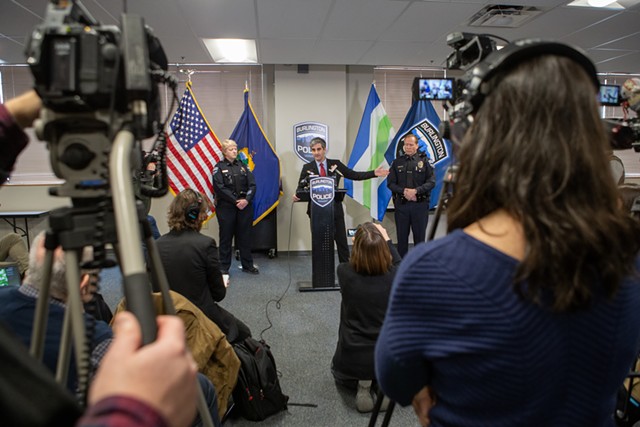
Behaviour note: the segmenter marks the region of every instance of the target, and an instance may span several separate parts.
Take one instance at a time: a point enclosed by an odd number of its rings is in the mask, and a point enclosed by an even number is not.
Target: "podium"
[[[343,200],[346,190],[342,189],[335,189],[335,179],[331,177],[312,177],[309,182],[309,191],[299,191],[295,194],[302,201],[308,201],[310,206],[310,212],[312,240],[312,281],[298,281],[299,292],[336,290],[340,289],[335,280],[334,225],[334,202]]]

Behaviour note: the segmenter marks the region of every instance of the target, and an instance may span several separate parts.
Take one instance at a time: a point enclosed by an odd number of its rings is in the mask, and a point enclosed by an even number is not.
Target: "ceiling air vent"
[[[477,13],[470,18],[469,26],[482,27],[516,28],[533,19],[542,13],[540,9],[530,6],[496,5],[487,5]]]

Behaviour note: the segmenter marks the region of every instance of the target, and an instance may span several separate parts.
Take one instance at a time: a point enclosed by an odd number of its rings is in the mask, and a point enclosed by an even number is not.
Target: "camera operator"
[[[412,404],[421,425],[613,426],[616,395],[638,351],[640,340],[640,259],[640,225],[620,205],[608,163],[608,139],[599,116],[596,95],[599,84],[594,65],[579,51],[558,43],[522,41],[495,52],[473,71],[490,70],[476,87],[483,98],[470,110],[474,117],[459,148],[459,171],[455,193],[447,211],[449,235],[412,250],[404,259],[395,279],[387,313],[376,347],[376,373],[385,394],[402,405]]]
[[[143,195],[139,188],[142,185],[158,188],[160,186],[159,182],[157,165],[159,161],[157,153],[153,152],[144,153],[143,161],[143,165],[147,165],[144,169],[134,181],[135,185],[138,187],[138,191],[135,192],[138,199],[143,203],[147,219],[151,228],[152,234],[154,239],[158,239],[161,235],[154,217],[149,213],[151,208],[151,197]]]
[[[9,176],[12,170],[18,155],[26,146],[28,142],[28,136],[23,132],[22,128],[29,127],[38,116],[42,105],[40,98],[33,89],[17,97],[10,99],[4,105],[0,105],[0,185],[4,184]]]
[[[255,179],[249,167],[237,159],[238,149],[235,141],[228,139],[221,143],[224,159],[217,163],[213,171],[213,183],[216,201],[216,212],[219,225],[220,255],[220,263],[223,274],[229,274],[232,255],[232,241],[235,236],[235,242],[240,254],[242,271],[251,274],[259,274],[259,270],[253,263],[253,258],[251,252],[251,232],[253,224],[253,208],[252,201],[256,192],[256,184]]]
[[[193,420],[196,410],[196,392],[195,383],[197,367],[191,355],[186,349],[184,326],[178,318],[173,316],[161,316],[157,318],[158,334],[155,343],[141,347],[142,342],[140,325],[131,313],[122,313],[115,317],[115,337],[101,364],[89,392],[89,406],[84,418],[79,420],[75,427],[93,426],[146,427],[187,426]],[[43,372],[40,364],[30,357],[20,343],[7,334],[4,328],[0,328],[0,353],[12,363],[0,363],[0,375],[3,379],[4,387],[0,387],[3,421],[14,420],[13,425],[67,425],[64,420],[70,420],[77,416],[77,409],[73,407],[71,398]],[[31,90],[0,105],[0,173],[4,176],[0,183],[4,183],[19,154],[27,145],[28,139],[22,128],[29,127],[38,116],[42,103],[36,92]],[[40,416],[40,409],[49,416]],[[22,398],[16,404],[17,396]]]

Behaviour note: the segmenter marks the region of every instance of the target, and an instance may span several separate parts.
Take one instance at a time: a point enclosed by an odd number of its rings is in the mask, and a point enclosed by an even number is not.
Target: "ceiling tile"
[[[257,3],[260,37],[272,39],[279,39],[302,38],[317,37],[321,35],[323,24],[327,17],[330,11],[332,2],[315,0],[259,0]]]

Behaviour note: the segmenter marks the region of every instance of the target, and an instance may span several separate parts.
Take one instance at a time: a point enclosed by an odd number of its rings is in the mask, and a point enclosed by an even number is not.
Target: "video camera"
[[[45,106],[59,113],[84,112],[112,108],[119,113],[127,113],[132,108],[131,104],[137,101],[144,101],[148,106],[150,120],[139,137],[146,138],[156,133],[152,125],[159,123],[159,100],[154,72],[168,69],[167,59],[158,40],[144,23],[141,17],[124,14],[122,18],[122,29],[112,25],[100,25],[90,14],[79,1],[53,1],[48,4],[44,22],[34,29],[27,44],[27,60],[35,79],[35,87]]]
[[[447,35],[447,44],[455,50],[446,59],[447,69],[454,70],[462,69],[466,70],[478,63],[490,53],[498,49],[496,43],[490,35],[459,32],[455,32]]]
[[[455,142],[460,142],[484,98],[491,89],[486,83],[487,77],[495,74],[504,63],[515,62],[521,58],[542,53],[552,53],[570,57],[580,63],[592,78],[595,86],[599,88],[598,100],[602,106],[616,106],[621,105],[625,108],[640,106],[640,81],[628,80],[622,88],[616,85],[602,85],[598,80],[595,68],[592,63],[584,54],[569,46],[535,39],[518,41],[511,43],[499,37],[487,34],[458,33],[447,35],[447,44],[455,50],[447,57],[447,68],[465,70],[465,75],[454,83],[454,95],[450,101],[444,103],[444,107],[449,115],[449,120],[443,120],[440,125],[440,133],[443,138],[451,139]],[[640,121],[636,118],[627,120],[604,119],[604,125],[608,132],[612,149],[627,149],[632,147],[640,153]],[[507,48],[487,59],[490,54],[498,50],[495,38],[508,43]],[[636,93],[638,97],[634,104],[633,98]],[[511,62],[510,57],[516,58]]]
[[[110,266],[106,254],[106,245],[116,248],[123,279],[124,294],[129,308],[137,317],[142,327],[143,343],[155,340],[155,314],[149,292],[149,281],[141,246],[142,239],[152,239],[142,204],[136,202],[136,195],[145,185],[133,185],[142,169],[141,140],[158,134],[153,149],[158,151],[163,188],[153,188],[156,198],[167,192],[165,158],[166,140],[160,118],[160,101],[158,84],[163,83],[173,89],[173,103],[177,101],[177,80],[167,72],[168,62],[160,43],[140,16],[123,14],[120,26],[100,25],[78,0],[50,0],[43,22],[32,30],[26,49],[27,61],[35,79],[35,88],[43,103],[39,118],[34,123],[37,137],[48,142],[51,166],[56,176],[64,180],[64,184],[48,189],[51,195],[71,198],[72,206],[52,210],[49,216],[48,251],[60,245],[68,257],[89,245],[95,250],[91,268]],[[78,349],[84,349],[82,326],[72,334]],[[70,294],[78,290],[73,277],[68,276]],[[154,277],[160,277],[160,267],[155,266]],[[33,330],[43,331],[40,324]]]
[[[75,198],[94,197],[99,189],[105,195],[109,195],[107,160],[116,133],[123,129],[130,130],[136,141],[158,134],[162,129],[158,83],[167,83],[175,89],[176,79],[167,73],[168,61],[159,41],[140,16],[122,14],[121,27],[99,24],[78,0],[52,0],[48,5],[44,21],[32,31],[26,49],[27,61],[35,79],[35,88],[44,103],[43,111],[35,127],[39,138],[49,142],[52,169],[58,177],[67,180],[62,187],[51,189],[52,194]]]
[[[636,117],[632,119],[608,119],[604,120],[605,126],[609,132],[611,145],[614,150],[621,150],[633,148],[635,152],[640,152],[640,119]]]

